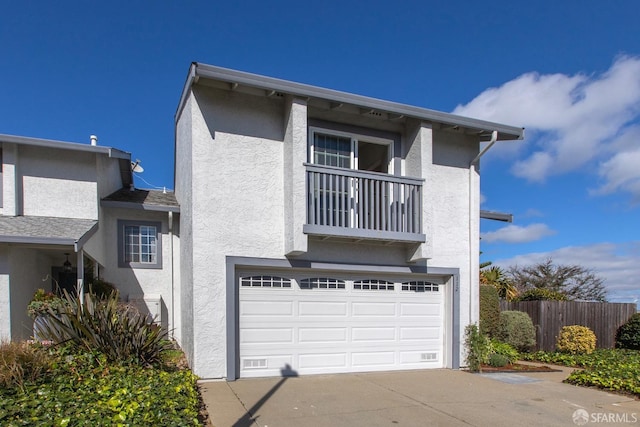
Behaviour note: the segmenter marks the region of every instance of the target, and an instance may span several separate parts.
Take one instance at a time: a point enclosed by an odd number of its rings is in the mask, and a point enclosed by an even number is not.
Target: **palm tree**
[[[496,288],[500,297],[501,298],[510,301],[517,297],[518,293],[517,289],[501,268],[496,266],[491,267],[480,271],[480,283],[483,285],[489,285]]]

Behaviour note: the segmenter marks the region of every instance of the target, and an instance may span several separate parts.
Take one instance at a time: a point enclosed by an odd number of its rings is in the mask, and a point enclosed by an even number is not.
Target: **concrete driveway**
[[[202,382],[201,387],[213,426],[316,427],[437,426],[571,426],[589,424],[640,426],[640,401],[634,399],[597,390],[578,387],[561,383],[571,370],[555,373],[507,374],[470,374],[464,371],[438,370],[308,376],[302,377],[240,380],[233,382]]]

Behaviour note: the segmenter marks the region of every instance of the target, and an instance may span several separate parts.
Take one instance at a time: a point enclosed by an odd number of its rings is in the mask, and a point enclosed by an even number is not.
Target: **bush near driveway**
[[[620,348],[636,350],[640,350],[640,313],[636,313],[624,324],[617,329],[616,338],[616,348]]]
[[[585,369],[573,371],[565,381],[572,384],[587,386],[593,386],[609,390],[627,393],[640,397],[640,351],[615,349],[598,349],[590,354],[572,354],[557,352],[545,352],[541,351],[522,355],[522,359],[567,366],[579,367]]]
[[[27,425],[50,426],[143,426],[147,425],[162,426],[178,426],[201,425],[198,420],[199,402],[195,376],[188,370],[179,370],[166,367],[142,367],[138,365],[109,362],[104,354],[72,351],[67,348],[50,349],[51,369],[34,381],[25,381],[23,387],[0,388],[0,426],[22,426]]]
[[[580,353],[591,353],[595,350],[597,338],[592,330],[586,326],[578,325],[563,326],[559,334],[556,345],[556,349],[562,352],[575,354]]]
[[[500,314],[500,321],[498,334],[497,338],[501,341],[510,345],[519,351],[529,351],[536,343],[536,338],[534,325],[530,317],[527,313],[518,311],[502,311]]]

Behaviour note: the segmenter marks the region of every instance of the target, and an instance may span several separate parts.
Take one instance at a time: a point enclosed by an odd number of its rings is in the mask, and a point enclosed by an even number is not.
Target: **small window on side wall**
[[[118,220],[118,267],[141,268],[157,269],[162,268],[161,234],[161,223],[159,222]]]

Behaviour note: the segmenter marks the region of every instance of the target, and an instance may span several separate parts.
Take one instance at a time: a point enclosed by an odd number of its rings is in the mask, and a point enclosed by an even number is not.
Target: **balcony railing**
[[[380,173],[346,169],[334,167],[306,164],[307,176],[307,223],[304,228],[305,233],[318,235],[413,242],[424,242],[426,237],[422,233],[422,179],[395,176]]]

